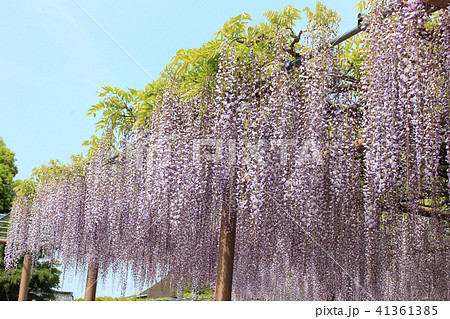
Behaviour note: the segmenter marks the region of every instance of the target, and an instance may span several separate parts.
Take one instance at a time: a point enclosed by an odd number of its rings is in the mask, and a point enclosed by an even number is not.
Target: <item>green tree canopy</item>
[[[29,286],[28,300],[36,300],[40,301],[47,300],[55,300],[54,289],[59,288],[60,278],[61,271],[54,267],[50,268],[48,261],[40,260],[33,268]],[[0,245],[0,301],[18,300],[20,282],[23,264],[23,260],[22,258],[17,268],[9,271],[5,274],[4,271],[4,246]]]
[[[18,172],[18,170],[15,164],[15,154],[11,150],[7,148],[1,137],[0,138],[0,213],[5,214],[9,212],[14,198],[15,197],[14,190],[15,185],[13,180],[15,176]]]

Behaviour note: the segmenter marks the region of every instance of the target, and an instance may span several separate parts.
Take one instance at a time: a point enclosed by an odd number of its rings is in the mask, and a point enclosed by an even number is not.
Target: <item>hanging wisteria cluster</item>
[[[430,21],[429,8],[420,1],[411,1],[406,7],[399,2],[392,8],[396,13],[393,18],[382,20],[382,9],[374,10],[369,33],[369,42],[363,89],[364,119],[363,133],[366,147],[365,158],[364,210],[367,241],[366,255],[367,261],[367,286],[377,298],[401,299],[448,298],[448,253],[443,224],[432,218],[424,218],[420,213],[426,207],[440,207],[443,201],[448,201],[448,189],[445,184],[445,174],[439,175],[440,168],[444,155],[442,151],[448,129],[446,123],[449,113],[448,66],[448,44],[445,39],[449,27],[428,30],[427,25]],[[448,10],[441,12],[438,22],[442,25],[448,22]]]
[[[180,292],[187,283],[198,290],[216,282],[221,222],[236,226],[233,284],[233,298],[244,300],[347,300],[450,299],[448,214],[444,211],[449,204],[448,170],[450,137],[450,10],[441,10],[434,27],[429,27],[432,8],[419,1],[406,4],[400,0],[389,3],[393,14],[384,20],[386,4],[381,1],[372,1],[366,35],[367,47],[361,84],[358,88],[342,74],[337,50],[328,44],[334,31],[311,27],[302,34],[305,59],[300,67],[291,68],[288,55],[289,37],[282,29],[264,53],[250,49],[239,53],[231,40],[221,46],[219,68],[215,77],[215,89],[186,100],[178,93],[176,79],[169,83],[160,102],[149,115],[145,124],[125,134],[119,143],[119,151],[114,150],[111,132],[107,131],[90,162],[75,165],[41,180],[32,199],[18,196],[13,207],[6,251],[7,268],[15,267],[18,259],[26,253],[38,258],[41,251],[53,261],[60,261],[64,268],[86,272],[88,264],[99,269],[101,279],[111,272],[126,287],[129,271],[139,290],[169,274],[174,287]]]

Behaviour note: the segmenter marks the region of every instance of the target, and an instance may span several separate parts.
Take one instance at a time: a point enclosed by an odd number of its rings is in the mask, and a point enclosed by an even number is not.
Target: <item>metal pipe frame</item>
[[[334,38],[329,42],[331,46],[335,46],[358,34],[366,29],[367,25],[366,21],[369,17],[368,15],[359,13],[357,19],[358,22],[356,27],[346,32],[345,33]],[[450,4],[450,0],[420,0],[426,3],[430,4],[438,8],[432,11],[433,12],[445,8]],[[290,63],[289,68],[291,68],[294,66],[300,66],[305,57],[301,56]],[[393,9],[387,9],[382,11],[383,17],[385,18],[389,16],[393,13]]]
[[[450,0],[421,0],[424,2],[432,5],[438,8],[444,8],[448,6],[450,2]]]

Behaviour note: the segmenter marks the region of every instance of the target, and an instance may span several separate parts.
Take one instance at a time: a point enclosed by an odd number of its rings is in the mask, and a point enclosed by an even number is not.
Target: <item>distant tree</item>
[[[14,190],[15,184],[13,180],[15,176],[18,172],[17,166],[15,164],[15,155],[11,150],[7,148],[1,137],[0,138],[0,213],[5,214],[9,212],[15,195]]]
[[[48,262],[41,260],[33,267],[31,280],[29,285],[28,300],[36,300],[40,301],[47,300],[55,300],[54,289],[59,288],[60,278],[61,271],[54,266],[50,269]],[[0,248],[0,301],[13,301],[18,299],[21,275],[23,264],[23,258],[19,263],[17,269],[13,269],[4,274],[4,248],[3,244]]]

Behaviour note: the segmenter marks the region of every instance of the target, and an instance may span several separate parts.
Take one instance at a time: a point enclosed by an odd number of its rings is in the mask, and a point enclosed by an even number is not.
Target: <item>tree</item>
[[[15,197],[14,192],[14,188],[15,184],[13,180],[15,176],[18,172],[15,162],[14,154],[11,150],[7,148],[1,137],[0,138],[0,214],[6,214],[10,211],[12,203]]]
[[[29,286],[28,300],[36,300],[40,301],[47,300],[55,300],[54,289],[59,287],[61,271],[54,267],[50,268],[48,261],[39,260],[32,270],[32,275]],[[23,257],[20,261],[17,268],[9,271],[5,274],[3,271],[4,267],[4,247],[3,244],[0,248],[0,301],[18,300],[21,275],[23,263]]]

